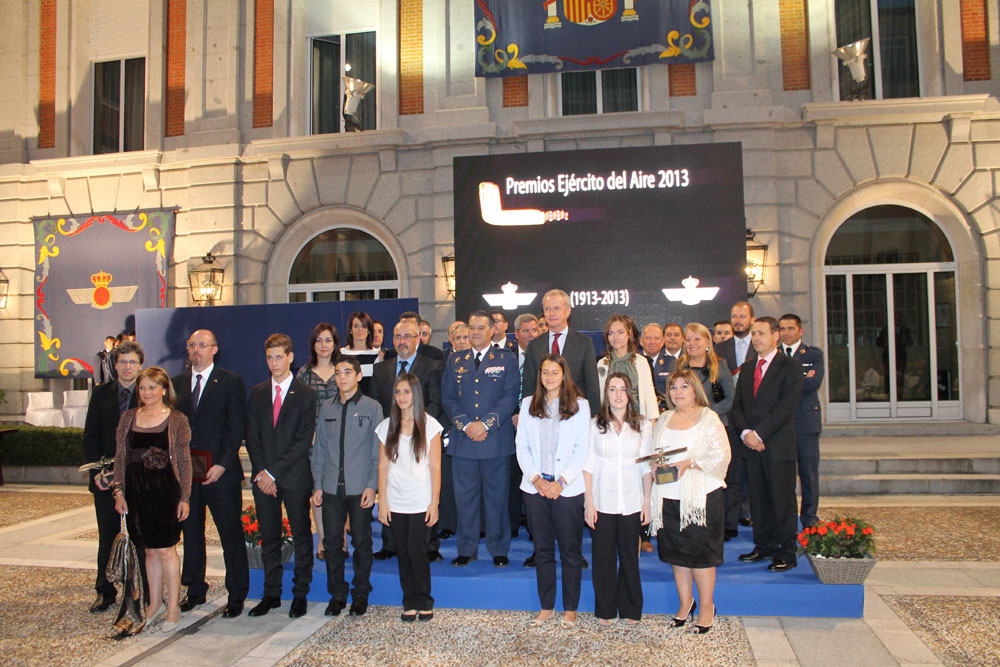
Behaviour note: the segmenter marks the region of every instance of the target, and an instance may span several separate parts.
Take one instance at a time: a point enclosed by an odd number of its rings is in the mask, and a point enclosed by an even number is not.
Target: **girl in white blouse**
[[[585,521],[592,530],[592,547],[593,583],[595,595],[595,615],[600,625],[610,625],[618,615],[631,625],[641,620],[643,601],[638,562],[641,526],[649,524],[652,477],[648,464],[635,462],[637,458],[650,454],[652,447],[650,422],[637,412],[632,396],[630,379],[624,373],[612,373],[605,382],[601,410],[592,422],[588,456],[584,468],[585,494]]]
[[[426,416],[419,378],[409,373],[403,373],[397,377],[394,387],[394,400],[389,417],[381,422],[374,430],[380,442],[378,512],[379,522],[391,527],[396,541],[400,582],[403,593],[402,622],[428,621],[433,618],[430,570],[426,546],[430,529],[438,520],[438,506],[441,484],[441,425],[432,417]]]

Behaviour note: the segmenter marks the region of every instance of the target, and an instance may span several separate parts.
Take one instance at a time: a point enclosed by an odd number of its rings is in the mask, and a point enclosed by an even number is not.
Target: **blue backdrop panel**
[[[263,344],[271,333],[284,333],[292,338],[296,354],[295,369],[309,361],[309,335],[318,322],[328,322],[336,328],[343,347],[348,315],[361,310],[385,325],[386,335],[385,346],[391,347],[392,329],[401,313],[419,308],[417,298],[362,301],[329,302],[159,309],[141,309],[136,312],[136,335],[145,352],[145,366],[162,366],[171,376],[183,372],[187,357],[185,345],[191,332],[198,329],[210,329],[215,333],[220,347],[215,363],[241,375],[244,379],[247,389],[270,376],[265,362]]]

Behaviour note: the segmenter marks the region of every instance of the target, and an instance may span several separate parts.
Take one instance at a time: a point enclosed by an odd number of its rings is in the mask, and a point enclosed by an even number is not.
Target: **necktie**
[[[753,391],[755,396],[762,381],[763,375],[763,368],[766,362],[766,359],[760,358],[757,363],[754,375],[754,382]]]
[[[520,406],[521,401],[523,397],[523,377],[524,359],[524,354],[519,354],[519,377],[522,381],[519,385],[518,390],[518,406]]]
[[[276,392],[274,401],[273,406],[273,420],[275,427],[276,425],[282,404],[281,395],[281,391],[280,386],[276,386]]]
[[[790,347],[786,347],[785,350],[786,350],[786,354],[788,357],[792,357],[792,348]]]
[[[553,333],[553,340],[551,349],[551,353],[556,355],[560,354],[558,340],[561,335],[561,331],[560,333]]]
[[[479,367],[481,362],[481,358],[482,352],[477,352],[474,359],[475,367],[478,370]]]
[[[195,409],[197,409],[200,400],[202,375],[200,373],[196,375],[196,383],[192,392],[192,404]]]
[[[127,412],[129,402],[130,394],[129,390],[125,388],[120,389],[119,402],[119,411],[121,416],[126,410]]]
[[[397,374],[397,377],[407,371],[407,361],[403,360],[401,362],[400,360],[400,365],[399,370]]]

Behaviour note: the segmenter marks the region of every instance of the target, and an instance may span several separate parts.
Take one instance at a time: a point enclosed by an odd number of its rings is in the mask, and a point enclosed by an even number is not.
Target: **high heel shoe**
[[[668,623],[668,627],[674,628],[683,627],[689,618],[693,615],[697,608],[697,601],[692,599],[692,604],[687,615],[683,618],[673,617]]]
[[[705,626],[695,624],[691,630],[691,634],[705,634],[709,632],[714,624],[715,616],[717,612],[717,608],[713,604],[713,621],[711,625]]]

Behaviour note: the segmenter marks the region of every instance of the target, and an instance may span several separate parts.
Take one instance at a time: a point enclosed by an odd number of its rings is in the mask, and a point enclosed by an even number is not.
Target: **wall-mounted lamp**
[[[755,296],[759,288],[764,283],[766,261],[768,246],[755,240],[755,233],[748,229],[746,232],[746,264],[745,269],[747,277],[747,284],[748,298]]]
[[[871,38],[866,38],[840,47],[832,52],[850,72],[854,85],[846,100],[860,100],[866,98],[866,89],[865,84],[868,77],[866,62],[867,58],[867,50]]]
[[[221,300],[224,278],[224,269],[215,264],[215,259],[209,251],[202,259],[202,264],[196,268],[189,268],[188,273],[191,295],[192,300],[197,304],[211,306],[217,301]]]
[[[455,255],[453,254],[442,256],[441,261],[443,268],[445,278],[446,288],[449,295],[454,299],[455,293],[455,285],[456,285],[454,269],[455,265]]]
[[[9,280],[1,269],[0,272],[0,309],[5,309],[7,305],[9,289]]]
[[[345,93],[345,98],[344,109],[345,131],[353,132],[361,130],[357,116],[357,111],[361,101],[367,94],[375,88],[374,84],[366,82],[362,80],[347,76],[342,77]]]

